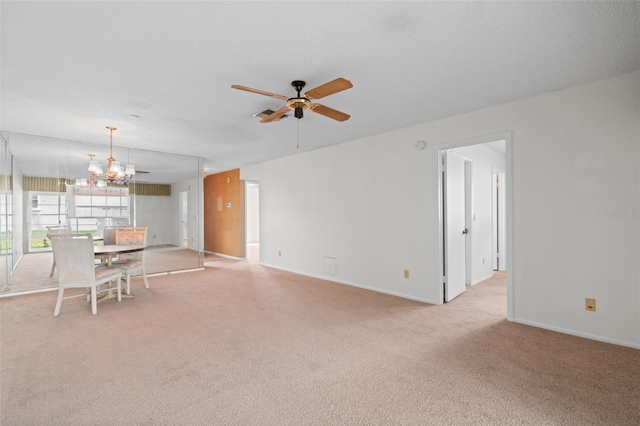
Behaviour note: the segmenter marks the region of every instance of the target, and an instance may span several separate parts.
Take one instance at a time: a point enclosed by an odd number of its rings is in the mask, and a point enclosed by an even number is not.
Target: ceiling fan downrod
[[[305,87],[306,83],[300,80],[295,80],[290,84],[295,88],[297,92],[297,99],[302,99],[301,90]],[[303,102],[295,102],[294,115],[295,118],[299,119],[303,118]]]

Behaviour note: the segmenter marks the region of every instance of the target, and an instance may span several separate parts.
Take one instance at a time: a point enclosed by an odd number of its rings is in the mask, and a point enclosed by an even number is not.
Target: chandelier
[[[89,154],[90,160],[88,170],[91,174],[88,183],[86,179],[78,179],[75,185],[84,186],[89,186],[106,187],[106,183],[126,184],[135,174],[135,170],[133,165],[127,164],[123,170],[119,162],[114,158],[112,153],[113,147],[113,132],[118,128],[111,126],[106,126],[110,131],[110,154],[107,160],[106,174],[98,160],[94,160],[95,154]]]

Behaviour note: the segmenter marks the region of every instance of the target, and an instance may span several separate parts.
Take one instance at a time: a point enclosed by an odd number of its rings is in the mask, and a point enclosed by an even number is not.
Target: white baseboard
[[[207,251],[205,249],[204,253],[211,254],[229,259],[236,260],[243,260],[246,258],[242,258],[228,255],[215,252]]]
[[[146,274],[147,277],[152,277],[170,275],[193,272],[198,271],[202,271],[206,269],[204,267],[200,268],[201,267],[197,268],[196,268],[180,270],[161,272],[156,273]],[[141,274],[136,276],[132,276],[132,279],[137,278],[142,278]]]
[[[565,334],[571,335],[588,339],[616,345],[628,347],[636,349],[640,349],[640,343],[637,343],[619,340],[577,331],[563,328],[540,323],[534,321],[530,321],[517,318],[514,318],[514,322],[544,329]]]
[[[39,289],[29,290],[17,292],[7,293],[0,294],[0,298],[5,298],[10,297],[27,295],[40,293],[47,292],[58,291],[60,287],[56,286],[54,287],[50,287]]]
[[[493,273],[490,274],[482,278],[476,280],[471,283],[470,286],[473,286],[477,284],[493,277]]]
[[[428,299],[420,298],[402,293],[389,291],[344,280],[340,280],[323,275],[311,274],[278,266],[265,263],[261,263],[262,266],[273,268],[300,275],[336,283],[350,286],[385,294],[429,304],[439,304],[436,302]]]

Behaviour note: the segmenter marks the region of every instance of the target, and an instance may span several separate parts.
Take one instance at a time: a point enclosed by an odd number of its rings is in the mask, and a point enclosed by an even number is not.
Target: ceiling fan
[[[268,123],[278,119],[289,111],[294,109],[294,116],[299,119],[303,117],[303,111],[307,109],[335,120],[343,122],[349,119],[350,115],[317,103],[312,103],[312,100],[319,99],[348,89],[354,86],[350,81],[343,78],[338,78],[308,91],[302,97],[301,92],[307,83],[300,80],[295,80],[291,84],[297,92],[297,97],[289,98],[285,96],[243,86],[239,85],[231,85],[232,88],[263,95],[286,101],[286,106],[274,112],[261,120],[260,123]]]

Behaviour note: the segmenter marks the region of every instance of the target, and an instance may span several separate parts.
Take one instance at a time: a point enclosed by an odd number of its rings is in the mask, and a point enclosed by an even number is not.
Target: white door
[[[444,301],[448,302],[465,291],[466,271],[466,236],[468,231],[465,226],[465,159],[449,150],[443,153],[445,162],[444,181],[444,231],[445,253],[444,265],[445,271],[445,290]]]

